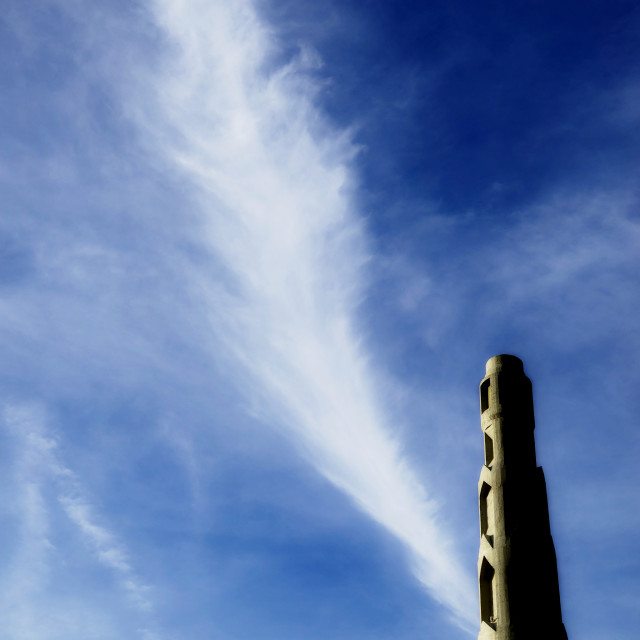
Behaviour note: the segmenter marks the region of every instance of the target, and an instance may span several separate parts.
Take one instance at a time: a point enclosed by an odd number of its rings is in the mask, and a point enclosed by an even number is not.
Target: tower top
[[[495,355],[486,362],[486,377],[493,373],[504,370],[508,370],[514,372],[523,372],[523,363],[518,357],[507,354]]]

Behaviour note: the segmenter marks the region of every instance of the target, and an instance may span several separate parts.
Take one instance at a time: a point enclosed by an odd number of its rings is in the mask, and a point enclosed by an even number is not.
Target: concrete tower
[[[481,424],[484,436],[485,463],[480,474],[479,493],[481,538],[478,564],[481,624],[478,640],[568,640],[562,620],[555,551],[550,531],[545,480],[542,469],[536,463],[534,436],[534,417],[531,381],[524,374],[522,361],[510,354],[492,357],[486,364],[486,376],[480,384]]]

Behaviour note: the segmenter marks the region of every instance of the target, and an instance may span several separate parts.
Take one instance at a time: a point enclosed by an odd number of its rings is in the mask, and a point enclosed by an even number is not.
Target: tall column
[[[480,528],[481,538],[478,565],[481,623],[478,640],[568,640],[562,620],[555,551],[550,531],[545,480],[542,469],[536,463],[534,436],[534,415],[531,383],[524,373],[522,361],[510,354],[492,357],[486,364],[486,376],[480,384],[481,424],[483,430],[485,461],[479,479]]]

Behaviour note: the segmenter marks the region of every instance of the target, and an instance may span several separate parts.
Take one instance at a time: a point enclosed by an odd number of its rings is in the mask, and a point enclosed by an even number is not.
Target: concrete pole
[[[480,385],[481,423],[484,436],[485,463],[482,469],[478,487],[479,493],[481,538],[478,565],[481,624],[478,640],[568,640],[562,620],[555,551],[550,531],[545,480],[542,469],[537,467],[534,438],[534,417],[531,382],[524,373],[522,361],[512,355],[500,355],[492,358],[486,363],[486,375]]]

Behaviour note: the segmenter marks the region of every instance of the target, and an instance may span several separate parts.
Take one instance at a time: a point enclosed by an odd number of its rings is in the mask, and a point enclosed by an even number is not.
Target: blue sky
[[[477,481],[483,459],[477,392],[487,358],[499,353],[517,354],[534,384],[538,460],[546,472],[565,623],[570,638],[632,640],[640,634],[638,438],[640,228],[637,178],[640,156],[639,12],[634,2],[426,2],[280,0],[4,1],[0,24],[0,356],[0,601],[4,638],[44,640],[330,640],[460,640],[477,636]]]

